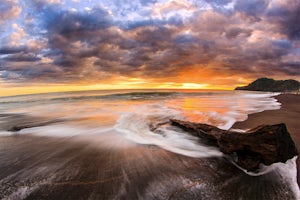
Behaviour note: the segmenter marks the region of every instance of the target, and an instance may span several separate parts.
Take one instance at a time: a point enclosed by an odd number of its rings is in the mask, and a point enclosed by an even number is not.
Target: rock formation
[[[235,90],[242,90],[261,91],[280,92],[299,92],[300,87],[300,83],[298,81],[290,79],[291,80],[276,80],[268,78],[260,78],[251,83],[247,86],[239,87],[235,88]]]
[[[254,171],[258,168],[260,163],[267,165],[270,165],[277,162],[285,162],[298,154],[296,147],[285,125],[286,124],[266,125],[259,126],[246,132],[239,132],[223,130],[211,125],[190,122],[173,119],[171,119],[171,124],[179,127],[191,134],[200,138],[207,144],[218,146],[223,154],[236,154],[237,158],[237,164],[245,169],[249,171]]]

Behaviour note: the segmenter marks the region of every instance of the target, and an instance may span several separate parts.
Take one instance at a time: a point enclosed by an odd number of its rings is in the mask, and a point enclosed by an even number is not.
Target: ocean
[[[289,199],[294,195],[299,198],[299,193],[295,175],[296,165],[294,159],[284,163],[275,164],[258,174],[251,174],[233,165],[217,148],[205,145],[197,138],[188,134],[183,131],[168,124],[169,119],[178,119],[214,125],[222,129],[230,129],[235,122],[246,120],[249,114],[270,110],[280,109],[280,103],[274,98],[278,93],[239,91],[166,90],[112,90],[108,91],[94,91],[54,93],[0,97],[0,140],[4,138],[15,144],[14,138],[30,138],[22,141],[17,148],[21,151],[27,152],[31,145],[54,145],[52,150],[45,151],[43,147],[28,154],[35,156],[30,168],[26,162],[19,166],[24,169],[0,174],[0,198],[9,199],[28,198],[47,199],[44,194],[48,194],[49,199],[56,197],[103,199],[158,199],[167,199],[163,193],[163,188],[171,193],[168,197],[175,199],[190,198],[190,194],[196,199],[214,196],[214,199],[225,199],[233,197],[244,199],[246,194],[257,199],[264,197]],[[99,151],[96,157],[91,157],[88,162],[100,162],[98,156],[105,151],[110,159],[85,172],[90,174],[97,170],[98,176],[90,176],[87,181],[81,175],[86,168],[79,168],[74,171],[74,165],[82,159],[82,149],[73,149],[71,155],[61,154],[59,167],[44,161],[36,162],[36,160],[44,160],[45,155],[49,159],[58,159],[55,153],[70,146],[71,142],[83,144],[82,148],[95,152]],[[14,166],[18,160],[12,162],[8,154],[15,151],[12,147],[8,148],[0,142],[0,162],[2,169]],[[245,191],[237,194],[232,194],[225,191],[226,187],[236,187],[237,180],[256,183]],[[75,181],[79,183],[92,182],[93,187],[98,184],[98,188],[71,195]],[[110,180],[111,188],[99,188],[105,176],[114,177],[121,171],[122,180],[118,183]],[[159,171],[162,177],[167,176],[174,185],[163,178],[149,179],[148,175],[157,176],[157,169],[144,172],[138,170],[149,165],[160,166]],[[263,183],[268,184],[272,183],[265,194],[257,187],[262,184],[255,177],[261,177]],[[137,177],[149,182],[141,190],[134,181],[140,182]],[[174,171],[174,177],[170,174],[168,163],[175,164],[178,169]],[[116,166],[120,164],[119,168],[105,173],[102,169]],[[61,185],[64,189],[55,190],[60,183],[67,183],[71,184]],[[216,184],[216,180],[227,180],[219,186]],[[158,125],[160,126],[155,132],[150,128]],[[34,168],[41,172],[30,174]],[[209,167],[209,172],[203,167],[203,163]],[[49,172],[53,173],[49,178],[45,178]],[[236,180],[228,177],[236,175]],[[151,184],[154,180],[159,186]],[[24,181],[24,185],[15,183]],[[200,183],[199,178],[206,181]],[[187,190],[179,190],[188,186]],[[56,192],[58,196],[50,196]],[[148,179],[142,179],[147,175]]]

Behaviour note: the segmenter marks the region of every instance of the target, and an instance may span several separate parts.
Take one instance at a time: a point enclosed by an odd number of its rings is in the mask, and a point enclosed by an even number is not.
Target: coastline
[[[250,176],[235,166],[225,157],[203,157],[199,158],[189,157],[171,152],[154,145],[143,145],[132,142],[119,135],[117,131],[111,130],[111,132],[96,135],[59,137],[40,136],[29,134],[18,134],[0,137],[0,199],[193,199],[197,198],[214,199],[297,199],[293,188],[297,187],[294,178],[292,182],[286,177],[295,177],[296,165],[294,160],[283,167],[260,176]],[[24,115],[12,123],[17,123],[21,119],[25,120]],[[252,121],[244,126],[254,127]],[[291,113],[297,108],[289,108]],[[293,134],[290,129],[289,124],[287,124],[294,140]],[[269,119],[266,115],[262,112],[264,118]],[[294,104],[287,102],[288,107]],[[284,100],[291,99],[284,96]],[[292,99],[297,107],[297,102]],[[279,122],[283,122],[279,116]],[[250,122],[247,119],[244,123]],[[297,121],[298,117],[293,117]],[[278,116],[273,114],[269,116]],[[288,120],[290,116],[286,116]],[[27,118],[29,120],[36,120]]]
[[[110,139],[114,142],[113,146],[105,146],[105,141],[93,141],[94,143],[59,138],[39,137],[27,135],[0,137],[0,199],[133,199],[193,199],[197,198],[214,199],[274,199],[278,200],[289,199],[296,199],[293,192],[291,183],[283,178],[281,174],[274,171],[260,176],[249,176],[222,157],[202,158],[192,158],[170,152],[155,146],[143,145],[137,145],[124,140],[113,133]]]
[[[292,94],[281,94],[273,98],[277,99],[281,104],[281,108],[277,110],[269,110],[258,113],[250,114],[247,120],[241,122],[237,122],[231,127],[234,129],[250,129],[263,124],[269,125],[272,124],[285,123],[290,134],[296,145],[299,153],[300,149],[300,122],[299,124],[300,116],[300,95]],[[300,160],[298,156],[297,163],[297,180],[299,186],[300,184]]]

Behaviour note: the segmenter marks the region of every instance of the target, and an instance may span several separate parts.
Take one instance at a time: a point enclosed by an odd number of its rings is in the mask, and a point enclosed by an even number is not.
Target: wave
[[[192,121],[211,124],[223,129],[230,129],[235,122],[246,120],[249,114],[266,110],[280,109],[280,103],[272,97],[279,93],[253,93],[236,91],[236,92],[149,92],[145,92],[93,93],[81,94],[77,93],[54,95],[37,95],[33,98],[27,96],[20,98],[0,98],[0,105],[12,104],[7,111],[5,106],[1,107],[7,114],[0,114],[0,128],[5,127],[5,123],[15,123],[19,125],[25,121],[31,121],[30,116],[34,116],[38,121],[38,127],[25,128],[14,132],[0,129],[0,136],[8,136],[17,134],[31,134],[39,136],[71,138],[88,139],[91,143],[103,148],[127,147],[127,141],[131,145],[141,144],[146,145],[154,145],[171,152],[194,158],[215,157],[224,157],[223,153],[217,148],[205,145],[196,137],[192,136],[178,128],[172,126],[168,123],[170,118]],[[255,173],[248,172],[237,165],[231,157],[227,159],[250,176],[260,176],[274,171],[289,183],[298,198],[300,197],[296,179],[296,158],[290,160],[285,163],[276,163],[270,166],[261,166],[260,170]],[[44,116],[50,120],[64,119],[56,123],[48,124],[40,123]],[[26,103],[33,103],[29,107]],[[11,115],[23,115],[18,117]],[[50,102],[54,104],[46,105]],[[39,102],[43,102],[42,106]]]
[[[168,124],[169,118],[176,116],[176,111],[169,111],[169,117],[164,113],[157,113],[153,115],[141,114],[128,114],[124,115],[120,118],[115,126],[116,131],[126,138],[139,144],[155,145],[172,152],[191,157],[218,157],[223,155],[217,148],[208,146],[199,142],[199,139],[193,136],[183,133],[179,130],[167,125],[159,127],[155,132],[150,130],[153,123],[158,123],[157,120],[161,124]]]
[[[258,92],[252,93],[246,93],[243,91],[214,91],[206,92],[208,91],[192,92],[166,91],[161,91],[157,90],[151,91],[141,91],[127,92],[122,90],[120,91],[98,91],[94,93],[81,93],[77,92],[57,93],[36,94],[30,95],[25,95],[5,97],[0,97],[0,104],[8,104],[25,103],[48,102],[54,101],[59,102],[69,101],[92,100],[102,99],[119,100],[123,99],[126,100],[138,100],[161,99],[171,97],[191,96],[198,97],[204,96],[209,97],[220,96],[218,97],[227,96],[229,92],[236,94],[240,97],[247,98],[267,98],[275,96],[281,93],[268,93],[266,92],[262,93]]]
[[[67,95],[64,97],[56,97],[52,98],[47,95],[35,95],[28,98],[28,96],[24,97],[4,97],[0,98],[0,104],[7,104],[24,103],[47,102],[56,101],[60,102],[67,101],[93,100],[101,99],[120,100],[122,99],[127,100],[142,100],[155,99],[159,99],[168,97],[173,96],[179,96],[182,94],[178,92],[127,92],[125,93],[106,94],[90,95],[78,95],[80,96],[74,95],[75,94],[69,96]],[[14,100],[17,99],[19,100]]]
[[[250,176],[261,176],[274,171],[281,178],[283,182],[287,183],[292,190],[296,198],[300,199],[300,191],[297,182],[297,171],[296,162],[297,156],[289,160],[285,163],[275,163],[269,166],[261,164],[259,169],[255,172],[250,172],[237,165],[233,158],[231,156],[225,155],[217,148],[205,145],[197,138],[188,134],[180,129],[170,126],[168,120],[179,114],[178,111],[169,109],[162,112],[157,112],[154,114],[142,114],[143,112],[127,114],[122,116],[115,125],[115,129],[123,136],[129,140],[139,144],[154,145],[158,146],[168,151],[183,155],[190,157],[200,158],[211,157],[224,157],[239,169]],[[159,127],[156,129],[152,130],[151,127]]]
[[[170,151],[188,156],[195,157],[222,156],[222,154],[217,150],[199,143],[198,138],[183,133],[179,130],[167,125],[168,119],[173,118],[214,125],[222,129],[230,129],[235,122],[245,120],[248,114],[265,110],[280,109],[280,104],[273,98],[269,98],[277,94],[271,93],[219,92],[195,92],[157,91],[153,92],[145,91],[117,92],[98,95],[95,93],[71,93],[66,96],[50,95],[42,96],[39,101],[43,101],[44,98],[58,103],[47,105],[38,105],[27,107],[22,103],[20,104],[22,108],[12,108],[14,112],[21,112],[34,116],[38,119],[42,119],[41,115],[47,118],[51,121],[59,119],[66,121],[47,125],[37,123],[39,127],[25,128],[17,133],[22,134],[32,133],[45,136],[66,137],[80,135],[88,135],[91,133],[100,133],[104,130],[109,129],[114,129],[122,136],[138,144],[145,144],[156,145]],[[167,124],[154,131],[150,130],[152,125],[161,124]],[[1,135],[9,135],[8,129],[2,130]],[[21,102],[28,99],[28,95],[20,101],[9,101],[12,102]],[[73,103],[65,103],[65,101],[77,101]],[[20,123],[20,120],[18,120],[11,123]],[[144,102],[142,100],[154,100]],[[36,98],[40,95],[35,95]],[[31,102],[38,99],[34,99]]]

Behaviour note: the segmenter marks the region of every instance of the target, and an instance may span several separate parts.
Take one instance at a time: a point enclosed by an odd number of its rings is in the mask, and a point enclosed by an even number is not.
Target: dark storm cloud
[[[210,4],[217,6],[222,6],[226,5],[231,2],[233,1],[231,0],[206,0],[206,2],[208,2]]]
[[[107,1],[107,7],[98,5],[90,8],[75,11],[64,7],[63,4],[50,4],[45,1],[37,0],[33,1],[25,18],[29,21],[25,27],[27,32],[36,40],[42,40],[41,45],[34,44],[18,47],[14,45],[8,45],[0,48],[0,72],[2,79],[19,79],[23,81],[70,82],[85,80],[100,80],[110,75],[116,75],[153,78],[170,76],[175,77],[187,67],[196,66],[230,74],[246,74],[255,76],[270,73],[279,73],[287,75],[299,75],[299,62],[296,58],[298,54],[294,50],[299,47],[300,31],[299,0],[292,5],[276,3],[265,0],[255,0],[249,1],[239,0],[235,1],[225,0],[188,1],[182,0],[172,4],[159,1],[149,1],[141,0],[127,1],[128,5],[121,1]],[[179,10],[178,5],[183,6]]]
[[[168,25],[180,27],[183,26],[184,22],[183,21],[180,17],[171,17],[167,19],[151,19],[132,21],[122,24],[118,24],[120,25],[122,29],[127,30],[135,29],[140,27],[144,27],[151,26],[160,27]]]
[[[261,15],[265,12],[267,7],[269,3],[269,1],[267,0],[253,0],[249,1],[241,0],[237,0],[235,4],[234,9],[237,11],[246,13],[247,15],[256,16]]]
[[[21,62],[32,62],[42,60],[35,55],[30,53],[18,53],[20,54],[15,54],[7,56],[2,59],[4,61]]]
[[[5,46],[1,48],[0,49],[0,54],[13,54],[23,52],[26,50],[26,47],[22,46]]]
[[[107,28],[113,25],[113,21],[109,15],[106,11],[100,8],[94,8],[90,11],[82,13],[69,11],[59,10],[58,6],[51,6],[53,7],[46,8],[41,16],[44,20],[43,21],[44,28],[48,31],[48,37],[51,37],[51,34],[57,34],[63,37],[70,39],[89,39],[89,34],[93,35],[95,31]]]
[[[158,1],[156,0],[139,0],[141,4],[145,5],[150,4],[150,5],[155,3]]]
[[[252,35],[251,34],[252,30],[248,29],[244,29],[237,27],[229,27],[231,28],[227,28],[225,32],[225,34],[228,40],[229,39],[233,39],[237,37],[242,34],[245,34],[247,38],[248,37]]]
[[[286,72],[290,75],[299,76],[300,74],[300,62],[291,62],[287,63],[283,63],[283,70]]]
[[[270,21],[274,23],[279,25],[280,31],[287,35],[290,39],[300,39],[300,2],[298,1],[294,1],[284,6],[278,6],[268,11],[268,16]]]

